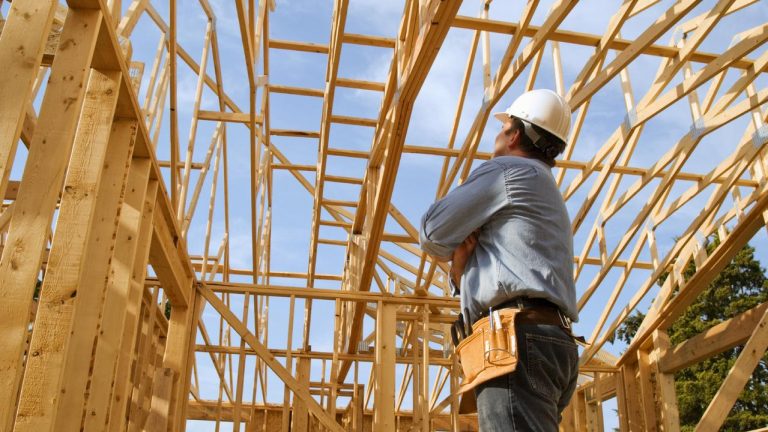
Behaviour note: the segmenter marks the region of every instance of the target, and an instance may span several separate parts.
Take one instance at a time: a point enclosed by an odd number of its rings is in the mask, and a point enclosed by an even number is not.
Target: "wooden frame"
[[[477,429],[476,417],[458,415],[459,368],[446,333],[458,310],[458,300],[450,297],[446,266],[418,250],[418,225],[393,204],[402,158],[417,154],[441,167],[432,200],[468,178],[473,163],[492,156],[479,150],[491,113],[514,85],[530,90],[546,80],[569,101],[574,114],[568,149],[557,161],[554,176],[572,213],[576,250],[574,262],[581,311],[594,311],[582,324],[591,344],[581,354],[581,383],[564,415],[562,430],[600,430],[606,400],[616,396],[620,430],[679,428],[673,372],[737,345],[746,346],[696,429],[717,431],[767,346],[766,305],[761,305],[674,346],[665,331],[733,256],[768,224],[768,127],[765,123],[768,89],[758,87],[768,66],[768,54],[758,49],[768,40],[768,24],[743,30],[719,53],[701,51],[702,43],[721,27],[723,18],[760,7],[756,0],[721,0],[699,16],[690,15],[699,1],[676,1],[632,39],[621,38],[622,30],[658,1],[626,0],[617,8],[600,36],[564,28],[578,2],[556,1],[535,21],[540,2],[528,1],[516,22],[494,19],[495,3],[484,1],[476,17],[460,16],[458,0],[404,0],[402,19],[390,37],[347,32],[351,0],[334,0],[328,43],[271,38],[269,29],[276,5],[273,0],[239,0],[229,3],[245,65],[248,106],[242,110],[225,90],[219,22],[208,0],[199,0],[200,30],[201,52],[197,59],[180,42],[176,0],[159,9],[148,0],[68,0],[66,8],[51,0],[15,0],[0,22],[0,63],[6,68],[0,86],[0,305],[4,318],[0,322],[0,430],[184,430],[188,418],[231,423],[234,430],[311,430]],[[469,48],[446,144],[406,143],[413,107],[448,37],[469,34]],[[272,234],[281,217],[271,204],[286,182],[296,182],[312,199],[306,272],[273,267]],[[324,88],[287,85],[270,72],[270,61],[286,51],[326,61]],[[345,44],[392,55],[384,82],[348,77],[341,66]],[[604,141],[590,151],[581,143],[594,122],[592,99],[618,90],[624,112]],[[323,99],[318,127],[273,126],[273,105],[282,97]],[[638,155],[657,119],[681,110],[690,115],[690,130],[669,141],[650,163]],[[637,335],[622,356],[613,356],[608,343],[618,326],[651,294],[660,275],[669,273]],[[704,169],[689,161],[710,138],[738,123],[745,127],[724,160]],[[231,203],[235,198],[247,201],[249,264],[234,264]],[[246,196],[233,198],[230,138],[248,135]],[[371,93],[381,102],[375,118],[340,113],[339,88]],[[332,132],[333,124],[373,132],[368,149],[347,149]],[[292,161],[280,148],[286,137],[317,144],[317,162]],[[658,59],[659,68],[646,89],[639,89],[629,71],[641,59]],[[313,321],[334,322],[330,348],[314,348]],[[157,45],[132,47],[135,28],[157,31]],[[189,117],[185,114],[179,84],[188,77],[195,83]],[[578,64],[564,65],[565,50],[576,45],[589,52]],[[332,254],[344,256],[342,265],[328,274],[319,271]],[[499,59],[491,48],[492,33],[507,38]],[[478,108],[466,104],[479,84],[484,97]],[[339,169],[342,160],[365,165],[359,173]],[[268,340],[287,320],[284,344]],[[687,281],[681,274],[690,260],[698,266]],[[716,232],[721,241],[708,251],[705,240]],[[664,237],[674,228],[677,239],[671,242]],[[689,205],[702,207],[690,217]]]

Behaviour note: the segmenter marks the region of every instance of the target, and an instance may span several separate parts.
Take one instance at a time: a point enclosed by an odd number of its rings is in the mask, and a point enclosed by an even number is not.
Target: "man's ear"
[[[519,145],[521,137],[520,136],[521,131],[518,127],[510,133],[507,137],[506,144],[507,149],[512,150],[520,146]]]

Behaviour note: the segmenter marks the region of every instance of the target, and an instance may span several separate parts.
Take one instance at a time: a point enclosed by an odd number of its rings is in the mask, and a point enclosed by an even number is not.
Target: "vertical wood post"
[[[395,412],[394,408],[395,388],[395,355],[396,305],[386,303],[379,301],[377,309],[375,353],[376,362],[374,366],[376,374],[374,408],[374,432],[395,430]]]
[[[75,130],[80,112],[88,70],[93,53],[102,16],[99,10],[70,10],[60,40],[72,42],[60,44],[52,66],[48,85],[45,93],[14,209],[0,263],[0,316],[0,340],[4,341],[5,349],[0,350],[0,408],[0,428],[10,430],[15,404],[21,380],[23,355],[26,344],[30,309],[48,233],[71,151]]]
[[[91,69],[84,102],[69,164],[45,276],[40,294],[40,301],[34,327],[21,390],[15,427],[15,431],[55,431],[55,420],[61,400],[66,395],[60,391],[64,380],[64,368],[72,336],[74,323],[78,316],[77,310],[83,290],[97,288],[84,286],[85,262],[97,197],[121,77],[119,72],[104,73]],[[86,295],[84,307],[92,307],[90,296]]]
[[[291,430],[297,432],[306,432],[308,429],[308,411],[305,403],[298,397],[294,396],[293,402],[294,400],[292,419],[292,426]],[[309,387],[310,373],[310,359],[305,357],[300,357],[297,362],[296,366],[297,372],[297,381],[308,388]]]
[[[110,264],[125,245],[119,234],[118,226],[125,213],[124,199],[130,200],[132,196],[130,183],[126,184],[131,157],[135,141],[135,127],[126,128],[123,121],[116,121],[112,126],[107,153],[99,189],[97,206],[87,253],[83,262],[87,263],[78,295],[72,329],[72,339],[67,353],[62,386],[62,394],[67,395],[60,400],[59,414],[56,419],[55,430],[75,430],[80,427],[88,380],[92,365],[92,361],[83,361],[91,358],[96,337],[110,331],[99,325],[102,308],[110,274]],[[95,373],[89,393],[95,397],[94,393],[102,389],[97,381],[101,374]],[[118,218],[118,211],[122,205],[123,209]],[[126,186],[129,190],[126,199]],[[116,246],[118,251],[112,255]],[[103,391],[108,394],[108,389]]]

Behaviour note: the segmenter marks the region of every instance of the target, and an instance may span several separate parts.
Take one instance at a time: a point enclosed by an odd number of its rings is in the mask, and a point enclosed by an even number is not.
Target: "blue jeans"
[[[576,387],[578,371],[578,348],[571,336],[558,326],[538,324],[524,324],[516,326],[519,359],[515,372],[482,383],[475,389],[477,402],[479,428],[481,432],[510,431],[557,431],[562,411],[567,405]]]

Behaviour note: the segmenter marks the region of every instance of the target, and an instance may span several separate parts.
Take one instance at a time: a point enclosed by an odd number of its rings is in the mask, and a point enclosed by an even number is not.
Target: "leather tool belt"
[[[517,341],[515,331],[515,318],[521,310],[517,309],[508,308],[494,311],[490,316],[483,318],[473,324],[471,334],[462,340],[456,348],[464,375],[464,380],[457,393],[462,393],[475,388],[479,384],[502,375],[513,372],[516,368],[518,360],[517,349]]]
[[[583,342],[583,337],[574,337],[571,331],[571,322],[556,306],[545,300],[519,298],[503,303],[491,310],[471,326],[471,331],[456,346],[456,352],[462,367],[464,379],[458,391],[461,396],[460,414],[476,412],[474,392],[466,392],[489,380],[515,371],[518,361],[518,352],[516,332],[515,328],[516,324],[545,324],[558,326],[575,339]],[[459,313],[459,320],[453,326],[463,325],[463,317]],[[464,331],[456,331],[463,335]]]

